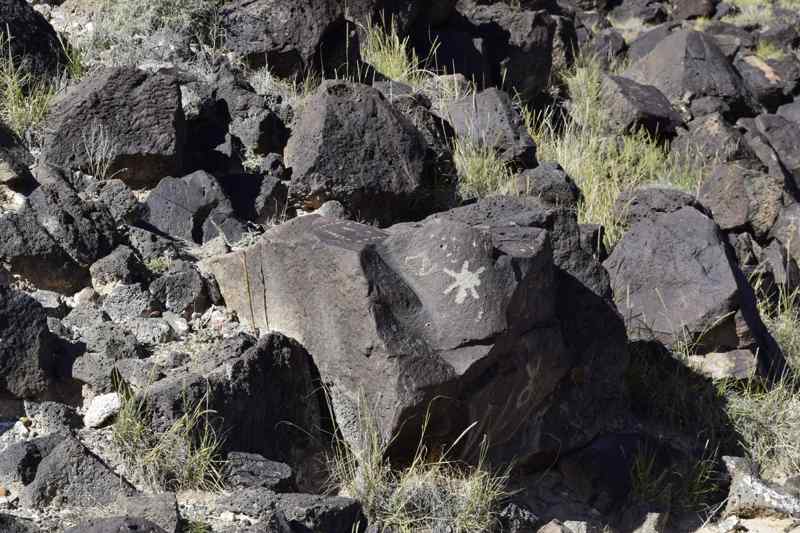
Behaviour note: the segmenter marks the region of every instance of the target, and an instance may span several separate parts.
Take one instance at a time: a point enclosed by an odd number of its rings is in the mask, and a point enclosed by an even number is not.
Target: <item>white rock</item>
[[[84,425],[88,427],[95,428],[100,427],[107,422],[118,413],[121,407],[121,399],[117,393],[110,393],[108,394],[98,395],[93,398],[84,416]]]
[[[755,375],[757,368],[757,361],[755,356],[750,350],[733,350],[733,351],[722,353],[710,353],[703,356],[689,356],[689,365],[700,373],[714,380],[718,380],[730,378],[739,379],[746,379]]]

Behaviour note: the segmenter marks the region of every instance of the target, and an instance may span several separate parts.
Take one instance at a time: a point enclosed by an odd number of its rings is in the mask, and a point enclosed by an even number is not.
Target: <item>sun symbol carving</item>
[[[457,289],[455,297],[455,303],[460,305],[465,301],[468,295],[475,299],[479,299],[479,295],[477,289],[481,284],[480,276],[485,270],[484,266],[473,272],[469,270],[469,261],[464,261],[460,272],[455,272],[445,268],[443,272],[455,280],[442,293],[446,295]]]

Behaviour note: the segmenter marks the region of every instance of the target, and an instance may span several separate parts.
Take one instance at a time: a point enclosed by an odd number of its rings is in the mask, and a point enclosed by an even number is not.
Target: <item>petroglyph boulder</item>
[[[323,382],[330,388],[335,415],[345,437],[355,443],[358,406],[362,395],[386,436],[396,433],[395,452],[405,453],[418,442],[421,420],[429,410],[431,421],[426,439],[434,446],[453,442],[471,423],[476,425],[462,441],[464,456],[473,456],[486,434],[495,459],[525,458],[550,450],[552,436],[572,444],[570,424],[549,422],[564,417],[548,416],[568,387],[563,384],[580,357],[565,341],[557,309],[560,292],[551,234],[544,226],[553,222],[555,211],[539,207],[517,219],[491,222],[491,211],[480,224],[467,221],[480,219],[469,213],[435,216],[418,223],[401,224],[384,231],[367,225],[312,215],[273,228],[253,247],[208,260],[207,266],[215,273],[228,306],[262,331],[278,331],[300,341],[313,357]],[[570,254],[556,247],[560,259]],[[525,204],[511,198],[516,208]]]

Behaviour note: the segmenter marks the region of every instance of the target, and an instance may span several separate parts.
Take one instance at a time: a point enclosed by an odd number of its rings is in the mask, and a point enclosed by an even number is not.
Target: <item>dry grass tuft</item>
[[[380,73],[392,80],[409,84],[413,87],[421,87],[431,76],[431,72],[426,69],[427,61],[418,57],[409,45],[409,37],[400,37],[395,19],[391,19],[388,29],[373,22],[368,22],[362,26],[365,36],[364,42],[360,45],[362,58]]]
[[[14,36],[0,29],[0,119],[12,129],[18,136],[26,141],[29,145],[34,144],[34,138],[38,135],[56,92],[54,85],[48,80],[40,80],[13,62],[9,43]]]
[[[410,533],[420,531],[450,531],[454,533],[481,533],[491,529],[496,520],[495,513],[499,502],[506,496],[505,488],[509,473],[493,474],[486,468],[484,453],[476,467],[468,467],[446,459],[446,454],[433,460],[424,446],[419,446],[411,464],[402,470],[393,469],[385,455],[391,441],[381,437],[374,420],[362,401],[359,415],[360,443],[356,448],[339,441],[331,461],[332,481],[342,494],[355,498],[361,502],[370,524],[400,533]]]
[[[191,38],[194,43],[207,48],[215,48],[220,45],[221,37],[219,10],[222,0],[133,0],[129,1],[107,0],[97,0],[92,10],[95,29],[79,45],[84,50],[88,63],[99,63],[115,65],[135,65],[142,60],[148,39],[157,32],[173,33]]]
[[[524,117],[530,133],[537,145],[539,161],[558,161],[583,191],[584,199],[578,212],[580,222],[603,224],[606,229],[606,242],[612,246],[621,236],[624,230],[622,222],[624,215],[614,208],[614,202],[620,193],[647,184],[666,186],[693,192],[697,191],[707,164],[696,158],[679,157],[643,130],[626,135],[610,134],[607,127],[608,119],[601,101],[602,71],[598,62],[590,57],[580,57],[573,68],[561,75],[570,95],[568,114],[552,106],[536,113],[525,108]]]
[[[756,379],[737,384],[729,383],[726,393],[729,414],[740,437],[742,446],[750,458],[760,465],[764,476],[771,479],[783,480],[800,474],[800,387],[795,376],[787,374],[776,382],[769,383]]]
[[[105,180],[113,177],[110,173],[110,168],[116,157],[118,152],[117,145],[105,125],[95,119],[81,135],[82,143],[82,147],[76,147],[76,150],[82,150],[86,157],[87,163],[87,167],[85,171],[98,180]]]
[[[476,142],[468,138],[456,138],[453,143],[453,158],[459,178],[459,192],[464,199],[480,198],[506,192],[513,183],[515,176],[509,165],[500,159],[496,151],[490,144]]]
[[[728,2],[737,8],[737,12],[722,19],[723,22],[745,27],[768,26],[779,19],[775,14],[775,7],[785,10],[794,11],[800,11],[800,0],[775,0],[774,2],[770,0],[731,0]]]
[[[208,409],[208,399],[207,395],[199,401],[162,433],[155,433],[151,427],[145,408],[145,398],[135,395],[129,391],[122,391],[122,406],[113,427],[112,440],[122,457],[128,472],[154,491],[177,491],[191,489],[215,491],[222,487],[221,469],[223,464],[220,460],[221,441],[210,421],[213,412]]]
[[[776,479],[783,479],[800,474],[800,374],[800,289],[792,290],[779,286],[776,294],[771,297],[760,290],[762,285],[756,280],[755,285],[759,299],[759,310],[765,324],[777,342],[787,360],[788,369],[780,378],[772,382],[756,378],[744,383],[727,383],[725,392],[728,402],[728,412],[741,439],[742,445],[752,460],[760,465],[765,476]]]
[[[289,80],[280,78],[271,72],[268,65],[248,73],[248,80],[255,91],[262,96],[273,95],[279,95],[290,103],[296,104],[309,96],[317,89],[321,82],[319,75],[310,72],[301,79]]]

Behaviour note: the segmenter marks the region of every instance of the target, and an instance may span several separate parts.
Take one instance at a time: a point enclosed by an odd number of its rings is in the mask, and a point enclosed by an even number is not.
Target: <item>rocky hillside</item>
[[[522,533],[795,531],[800,514],[800,1],[791,0],[0,0],[0,533],[153,533]]]

